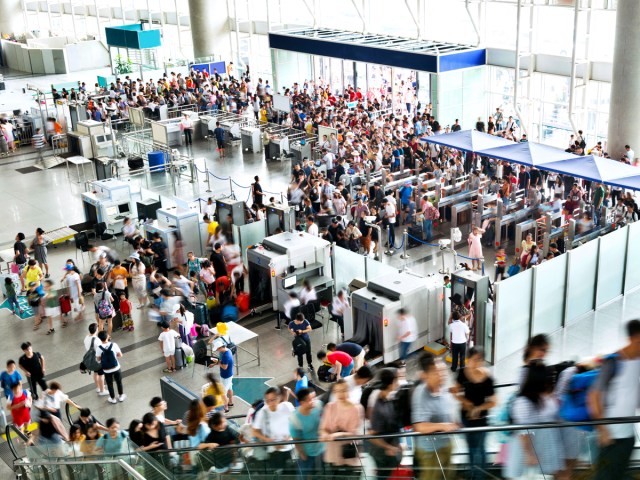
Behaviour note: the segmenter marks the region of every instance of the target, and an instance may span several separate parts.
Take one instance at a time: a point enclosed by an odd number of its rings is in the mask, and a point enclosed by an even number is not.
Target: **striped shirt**
[[[40,133],[36,133],[32,138],[33,146],[38,149],[42,148],[45,146],[46,142],[44,134]]]

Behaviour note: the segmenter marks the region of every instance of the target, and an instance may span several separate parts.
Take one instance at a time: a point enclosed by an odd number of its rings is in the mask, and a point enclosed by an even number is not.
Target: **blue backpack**
[[[593,420],[588,407],[587,400],[588,394],[600,374],[600,368],[573,375],[570,381],[567,393],[563,396],[560,411],[560,416],[563,420],[577,422]],[[618,354],[613,354],[605,357],[604,361],[614,361],[614,377],[616,373]]]

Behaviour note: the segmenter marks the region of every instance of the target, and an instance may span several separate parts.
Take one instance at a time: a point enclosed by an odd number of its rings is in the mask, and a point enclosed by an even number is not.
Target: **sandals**
[[[33,331],[35,331],[39,329],[41,324],[41,321],[40,323],[34,324],[33,329]]]
[[[55,329],[49,329],[46,334],[49,335],[55,333]]]
[[[67,327],[68,323],[69,322],[63,322],[62,324],[62,328],[63,328]]]

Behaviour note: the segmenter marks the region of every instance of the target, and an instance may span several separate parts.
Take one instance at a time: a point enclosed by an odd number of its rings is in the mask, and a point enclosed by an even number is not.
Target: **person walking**
[[[294,339],[292,343],[293,345],[293,352],[297,357],[299,367],[303,369],[303,357],[306,356],[309,371],[312,372],[313,370],[311,350],[311,342],[309,334],[312,330],[312,328],[308,320],[307,321],[302,313],[298,313],[293,320],[289,323],[288,328]]]
[[[47,255],[47,242],[43,236],[45,232],[42,228],[37,228],[35,237],[30,247],[30,251],[34,253],[34,256],[39,265],[39,266],[42,271],[44,266],[45,278],[49,279],[49,269]]]
[[[417,324],[416,320],[406,309],[402,308],[398,312],[398,322],[397,326],[399,346],[400,346],[400,358],[401,366],[406,366],[406,359],[410,350],[411,344],[416,341],[418,337]]]
[[[452,364],[451,371],[456,372],[459,364],[461,368],[465,368],[465,355],[470,333],[470,330],[466,322],[462,321],[458,312],[454,311],[452,315],[453,321],[450,326],[450,337],[452,360]]]
[[[299,405],[295,412],[291,416],[289,420],[289,425],[291,437],[294,441],[303,440],[317,440],[323,407],[323,405],[316,400],[316,394],[314,390],[310,388],[302,388],[296,392],[297,398]],[[299,444],[295,444],[301,480],[310,480],[323,473],[323,466],[322,457],[325,447],[323,443],[317,441],[312,443]]]
[[[123,402],[126,398],[123,387],[122,380],[121,367],[118,359],[122,357],[122,353],[118,345],[110,340],[106,331],[102,330],[98,334],[98,338],[101,343],[96,350],[96,359],[100,362],[105,375],[105,378],[109,395],[108,402],[114,404],[118,401]],[[119,395],[116,400],[113,382],[115,381]]]
[[[225,130],[220,126],[220,122],[216,122],[216,127],[213,132],[215,138],[217,143],[217,148],[220,158],[224,158],[225,156],[224,140],[225,136]]]
[[[488,426],[487,417],[488,411],[496,405],[496,399],[493,379],[484,365],[484,351],[479,347],[474,346],[469,350],[468,365],[459,370],[452,392],[460,403],[461,407],[461,417],[463,426],[467,428],[484,427]],[[484,478],[486,469],[485,432],[474,432],[466,435],[469,452],[469,458],[470,480]]]
[[[185,146],[192,146],[193,128],[193,124],[189,115],[189,113],[184,113],[181,121],[180,122],[180,129],[184,132],[185,142]]]
[[[19,358],[18,365],[28,379],[31,392],[34,400],[38,400],[37,387],[39,385],[43,391],[47,389],[47,385],[45,376],[46,372],[46,369],[44,357],[40,352],[34,352],[30,342],[25,342],[20,346],[24,354]]]
[[[234,363],[234,359],[233,354],[227,346],[226,341],[222,338],[216,338],[213,343],[213,350],[219,352],[219,358],[217,363],[220,367],[220,376],[227,398],[227,407],[230,408],[234,406],[233,401],[233,385]]]
[[[32,138],[32,145],[36,151],[39,160],[43,163],[43,151],[46,145],[46,140],[45,136],[42,132],[41,128],[37,128],[35,133]]]
[[[606,418],[634,416],[640,404],[640,396],[637,385],[640,374],[640,320],[635,319],[627,323],[628,344],[605,359],[595,384],[588,394],[588,406],[593,419],[597,420]],[[596,465],[595,480],[621,478],[625,477],[635,442],[635,429],[633,423],[613,425],[600,425],[596,427],[598,434],[598,441],[600,448]]]
[[[88,328],[88,335],[85,336],[84,341],[85,352],[93,351],[94,356],[100,343],[101,343],[97,336],[98,328],[98,323],[91,323]],[[99,396],[104,396],[108,395],[108,391],[105,388],[105,378],[103,368],[100,368],[92,372],[94,382],[96,386],[96,391]],[[93,367],[97,369],[97,365]]]

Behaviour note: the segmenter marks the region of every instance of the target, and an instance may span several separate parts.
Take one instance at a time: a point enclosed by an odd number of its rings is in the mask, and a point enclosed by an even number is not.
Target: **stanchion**
[[[235,199],[235,196],[233,188],[233,182],[231,178],[232,177],[229,177],[230,195],[231,198]]]
[[[211,193],[212,191],[210,187],[210,174],[208,170],[208,167],[205,166],[206,181],[207,185],[207,189],[206,191],[207,193]]]
[[[406,229],[405,229],[403,233],[403,252],[400,257],[402,259],[406,259],[410,258],[410,257],[407,252],[408,238],[408,233]]]
[[[196,169],[194,164],[195,160],[191,159],[190,163],[190,167],[191,179],[189,183],[193,183],[192,184],[197,182],[197,176]]]
[[[391,256],[392,256],[394,252],[393,249],[393,245],[391,241],[391,237],[390,230],[391,226],[387,224],[387,232],[386,230],[387,236],[387,250],[384,251],[384,254]]]

